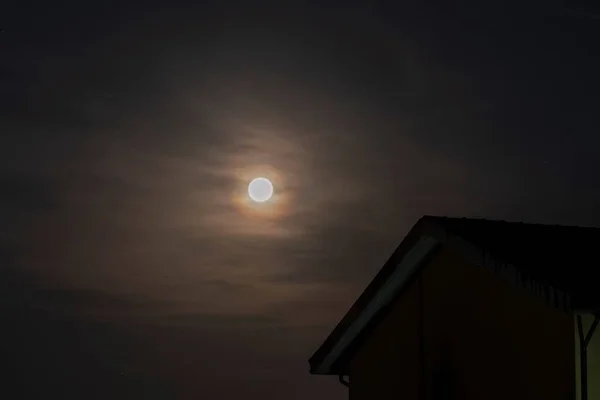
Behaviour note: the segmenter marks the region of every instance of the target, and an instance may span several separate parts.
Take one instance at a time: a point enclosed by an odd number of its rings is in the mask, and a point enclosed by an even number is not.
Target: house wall
[[[349,364],[350,389],[349,394],[351,400],[391,399],[424,399],[499,400],[514,399],[575,400],[575,355],[573,343],[574,332],[572,316],[547,306],[539,299],[520,289],[513,288],[487,270],[470,264],[443,248],[432,259],[392,305],[389,314],[374,330],[356,352]]]
[[[349,365],[349,375],[350,381],[349,396],[350,400],[370,400],[399,399],[399,392],[403,400],[415,400],[419,398],[419,350],[420,346],[419,337],[419,304],[418,289],[417,285],[411,285],[404,294],[393,303],[388,317],[379,324],[353,357]]]
[[[588,380],[588,400],[600,400],[600,326],[598,326],[587,348]],[[576,359],[576,364],[577,400],[581,400],[580,369],[580,361],[579,357],[580,353],[579,348],[579,342],[576,324],[576,320],[574,318],[575,330],[575,337],[574,339]],[[582,322],[583,322],[584,333],[586,335],[594,319],[592,315],[585,315]]]
[[[523,290],[510,286],[486,269],[470,264],[443,248],[422,271],[423,279],[425,325],[428,386],[431,390],[427,394],[427,399],[447,398],[500,400],[517,399],[573,400],[575,396],[575,379],[573,338],[574,333],[572,316],[547,306],[539,299]]]

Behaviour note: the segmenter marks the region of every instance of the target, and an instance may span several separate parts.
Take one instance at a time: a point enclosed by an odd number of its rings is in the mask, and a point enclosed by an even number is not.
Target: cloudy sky
[[[309,376],[307,360],[420,216],[427,214],[600,226],[600,144],[598,110],[600,103],[600,19],[589,8],[542,2],[459,2],[452,6],[348,2],[344,5],[296,0],[269,4],[151,1],[45,2],[35,0],[4,5],[0,17],[0,367],[14,399],[238,399],[344,399],[348,394],[335,378]],[[262,207],[247,201],[247,183],[258,175],[272,179],[276,196]]]

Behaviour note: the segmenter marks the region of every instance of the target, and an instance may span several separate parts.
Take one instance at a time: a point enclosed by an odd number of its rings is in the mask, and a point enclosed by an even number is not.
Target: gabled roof
[[[491,220],[424,216],[418,221],[373,280],[310,360],[311,374],[344,374],[344,361],[355,345],[382,316],[389,304],[400,294],[407,281],[439,246],[445,246],[475,264],[488,269],[512,284],[525,289],[543,298],[549,305],[568,311],[579,310],[600,311],[600,295],[595,278],[598,273],[598,252],[595,247],[600,244],[600,229],[596,228],[518,223]]]

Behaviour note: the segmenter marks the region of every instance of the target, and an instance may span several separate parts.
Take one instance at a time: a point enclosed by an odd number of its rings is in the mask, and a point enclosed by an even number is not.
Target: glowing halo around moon
[[[256,202],[261,203],[268,201],[273,196],[274,190],[273,185],[269,179],[262,177],[253,179],[248,186],[248,194],[251,199]]]
[[[233,188],[231,200],[234,207],[243,217],[249,218],[257,224],[273,224],[286,215],[291,211],[292,199],[289,181],[289,177],[286,178],[279,170],[267,164],[255,164],[236,169],[234,173],[238,184]]]

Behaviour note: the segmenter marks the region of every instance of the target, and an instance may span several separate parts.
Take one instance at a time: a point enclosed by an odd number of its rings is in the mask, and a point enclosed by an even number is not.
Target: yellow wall
[[[512,399],[575,400],[575,378],[572,316],[548,306],[539,299],[521,289],[513,288],[485,269],[468,263],[445,249],[441,249],[420,272],[391,307],[389,314],[366,339],[352,359],[349,368],[351,400],[392,399],[414,400],[419,399],[503,400]],[[419,328],[422,320],[424,336],[422,342]]]
[[[486,269],[468,263],[458,256],[442,249],[424,270],[426,331],[429,335],[427,342],[433,357],[430,361],[432,373],[441,362],[456,369],[454,373],[455,389],[461,399],[484,399],[490,400],[521,399],[572,400],[575,395],[575,372],[573,366],[574,353],[572,344],[573,332],[572,315],[548,306],[541,300],[522,289],[512,287]],[[440,353],[446,359],[438,359]]]
[[[349,396],[350,400],[375,400],[394,399],[415,400],[419,399],[419,366],[418,297],[417,286],[411,285],[402,296],[395,301],[387,318],[374,329],[367,340],[358,350],[350,362],[349,373],[350,381]]]
[[[600,400],[600,324],[596,329],[587,350],[588,376],[588,400]],[[575,322],[575,343],[577,383],[577,399],[581,400],[580,381],[579,341],[576,324],[576,319]],[[583,317],[584,336],[588,331],[593,320],[593,316],[589,315]]]

